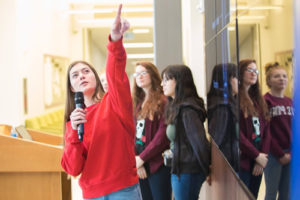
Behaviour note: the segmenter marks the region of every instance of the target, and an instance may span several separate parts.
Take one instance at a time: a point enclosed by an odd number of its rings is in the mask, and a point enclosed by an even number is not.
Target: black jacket
[[[210,145],[207,139],[205,134],[205,130],[203,124],[205,120],[206,116],[205,111],[198,105],[194,99],[191,98],[186,101],[180,105],[177,115],[175,119],[176,135],[174,143],[174,157],[172,163],[172,173],[179,175],[181,173],[197,173],[202,172],[207,176],[209,173],[210,158],[211,156]]]
[[[227,160],[231,165],[235,171],[239,172],[239,141],[238,120],[235,111],[234,105],[229,104],[225,104],[222,102],[214,102],[216,103],[208,108],[208,131],[219,148],[223,153]]]

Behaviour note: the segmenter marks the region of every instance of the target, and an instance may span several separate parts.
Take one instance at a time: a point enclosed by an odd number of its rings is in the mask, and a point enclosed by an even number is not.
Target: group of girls
[[[266,71],[266,83],[270,90],[263,97],[261,93],[258,78],[259,72],[255,60],[248,59],[240,61],[240,93],[240,147],[241,151],[240,160],[240,177],[248,187],[256,199],[259,191],[263,171],[265,176],[266,190],[265,200],[271,200],[276,199],[278,192],[278,199],[289,199],[289,188],[291,152],[291,121],[293,114],[292,100],[284,95],[288,79],[286,70],[277,63],[267,64],[265,69]]]
[[[126,53],[122,42],[123,34],[129,27],[129,23],[125,20],[121,20],[121,13],[122,5],[120,5],[109,36],[106,75],[107,87],[104,79],[105,90],[98,75],[93,67],[85,61],[75,61],[68,67],[67,82],[67,96],[65,114],[65,144],[61,164],[65,171],[72,176],[80,176],[79,183],[81,187],[84,199],[138,200],[143,199],[170,200],[172,191],[176,200],[185,199],[197,200],[201,186],[209,172],[210,154],[209,142],[206,138],[203,123],[206,117],[203,99],[198,96],[191,71],[186,65],[171,65],[164,69],[161,75],[152,63],[142,62],[137,64],[132,97],[130,91],[129,81],[125,71],[126,61]],[[171,169],[163,164],[162,152],[170,148],[173,153]],[[74,96],[76,92],[83,92],[85,108],[75,108]],[[77,129],[78,125],[84,123],[84,130],[83,141],[78,140]]]
[[[129,199],[134,200],[145,199],[164,200],[171,199],[172,190],[176,200],[186,199],[197,200],[201,186],[209,174],[210,154],[210,145],[205,135],[204,122],[207,116],[203,99],[198,96],[191,71],[186,65],[171,65],[165,68],[160,75],[157,69],[152,63],[146,62],[137,63],[132,96],[130,90],[128,78],[125,71],[126,61],[126,53],[122,42],[123,34],[129,27],[129,23],[125,20],[121,20],[121,13],[122,5],[120,5],[109,36],[106,72],[107,84],[104,89],[95,69],[89,64],[83,61],[73,62],[69,67],[67,77],[67,97],[65,113],[65,145],[61,163],[66,172],[74,176],[81,175],[79,182],[82,189],[84,199]],[[235,131],[230,139],[225,136],[218,140],[219,131],[214,128],[219,126],[208,125],[212,137],[216,140],[222,151],[226,152],[229,162],[234,164],[236,171],[256,197],[264,168],[265,170],[267,189],[267,195],[272,196],[279,189],[279,195],[285,195],[288,189],[288,178],[290,157],[290,121],[293,113],[291,100],[283,95],[287,80],[286,73],[281,67],[273,65],[267,73],[267,83],[271,90],[263,98],[259,89],[257,65],[254,60],[244,60],[239,63],[240,67],[240,113],[231,108],[237,103],[238,81],[234,65],[227,75],[230,83],[223,86],[223,92],[227,90],[224,100],[213,96],[221,92],[212,91],[208,94],[208,98],[215,99],[214,103],[208,105],[209,124],[214,124],[215,107],[221,108],[223,114],[232,126],[240,120],[240,152],[222,142],[225,137],[234,146],[238,137]],[[74,98],[75,92],[83,92],[85,108],[75,108]],[[162,153],[169,148],[172,153],[171,167],[164,166]],[[84,122],[84,132],[83,141],[78,140],[77,127]],[[224,126],[224,135],[231,134],[229,128]],[[223,84],[213,84],[211,89]],[[282,176],[272,176],[276,172]],[[240,162],[236,161],[240,155]]]
[[[214,68],[210,89],[207,96],[208,100],[208,130],[214,140],[240,178],[257,199],[263,172],[265,176],[266,190],[265,200],[275,200],[278,192],[278,199],[289,199],[289,188],[291,152],[291,121],[293,114],[292,100],[284,95],[287,84],[287,73],[285,69],[277,63],[267,64],[265,68],[266,72],[266,83],[270,90],[263,96],[261,93],[258,78],[259,72],[255,60],[247,59],[239,61],[239,85],[237,79],[238,69],[236,65],[228,63],[216,65]],[[235,127],[239,123],[239,133]],[[238,141],[240,149],[237,146]]]

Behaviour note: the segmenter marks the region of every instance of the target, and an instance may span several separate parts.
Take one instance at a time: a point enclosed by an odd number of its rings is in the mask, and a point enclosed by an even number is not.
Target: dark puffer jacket
[[[204,123],[206,115],[205,112],[196,102],[194,99],[190,98],[180,105],[178,113],[175,119],[176,135],[174,143],[174,158],[172,162],[172,173],[179,175],[181,173],[197,173],[202,172],[207,176],[209,172],[210,159],[211,155],[210,145],[206,137],[203,123]]]
[[[237,108],[233,105],[219,102],[214,105],[208,108],[208,131],[211,135],[213,139],[223,153],[226,158],[236,172],[240,171],[239,170],[239,142],[238,121],[235,110],[236,112]]]

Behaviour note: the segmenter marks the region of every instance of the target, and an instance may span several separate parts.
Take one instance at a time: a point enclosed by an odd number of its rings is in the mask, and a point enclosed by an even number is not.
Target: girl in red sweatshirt
[[[290,199],[289,190],[290,177],[291,145],[291,125],[292,117],[294,114],[292,104],[292,100],[284,95],[288,80],[286,70],[282,67],[276,63],[274,64],[268,64],[266,67],[266,81],[270,91],[264,95],[264,97],[269,107],[270,111],[271,118],[270,125],[271,141],[270,152],[268,158],[269,160],[265,170],[265,174],[266,192],[265,200],[275,200],[278,192],[278,199]]]
[[[107,80],[109,88],[105,95],[97,73],[91,65],[83,61],[73,62],[68,69],[67,84],[67,97],[65,115],[65,147],[61,162],[62,166],[69,175],[76,176],[81,175],[79,182],[82,190],[84,199],[101,199],[108,198],[114,200],[140,200],[141,196],[136,169],[134,146],[135,129],[133,120],[132,105],[128,78],[125,72],[126,60],[126,53],[122,43],[122,35],[129,28],[129,24],[125,19],[122,23],[120,18],[122,5],[120,5],[115,21],[112,27],[109,39],[106,72]],[[84,95],[84,102],[87,109],[75,108],[74,103],[74,92],[82,91]],[[82,143],[78,138],[77,131],[77,126],[84,122],[84,134]]]

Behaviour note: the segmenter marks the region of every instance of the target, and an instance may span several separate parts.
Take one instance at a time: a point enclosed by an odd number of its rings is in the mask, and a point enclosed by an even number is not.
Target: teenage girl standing
[[[262,176],[264,168],[265,168],[268,161],[268,155],[270,144],[269,115],[267,106],[263,97],[260,91],[258,77],[259,72],[255,60],[246,59],[239,62],[240,70],[240,120],[240,148],[241,152],[240,159],[240,171],[239,173],[240,177],[252,193],[257,198]]]
[[[276,63],[274,64],[270,64],[266,66],[266,81],[270,91],[264,95],[264,97],[269,107],[271,117],[270,126],[270,130],[272,138],[271,141],[270,153],[268,158],[269,160],[265,170],[265,174],[266,192],[265,200],[275,200],[278,192],[278,199],[281,200],[290,199],[289,191],[290,179],[290,172],[291,150],[291,124],[292,118],[294,114],[292,104],[292,100],[288,97],[284,96],[284,92],[286,88],[288,80],[286,70],[282,67]]]

